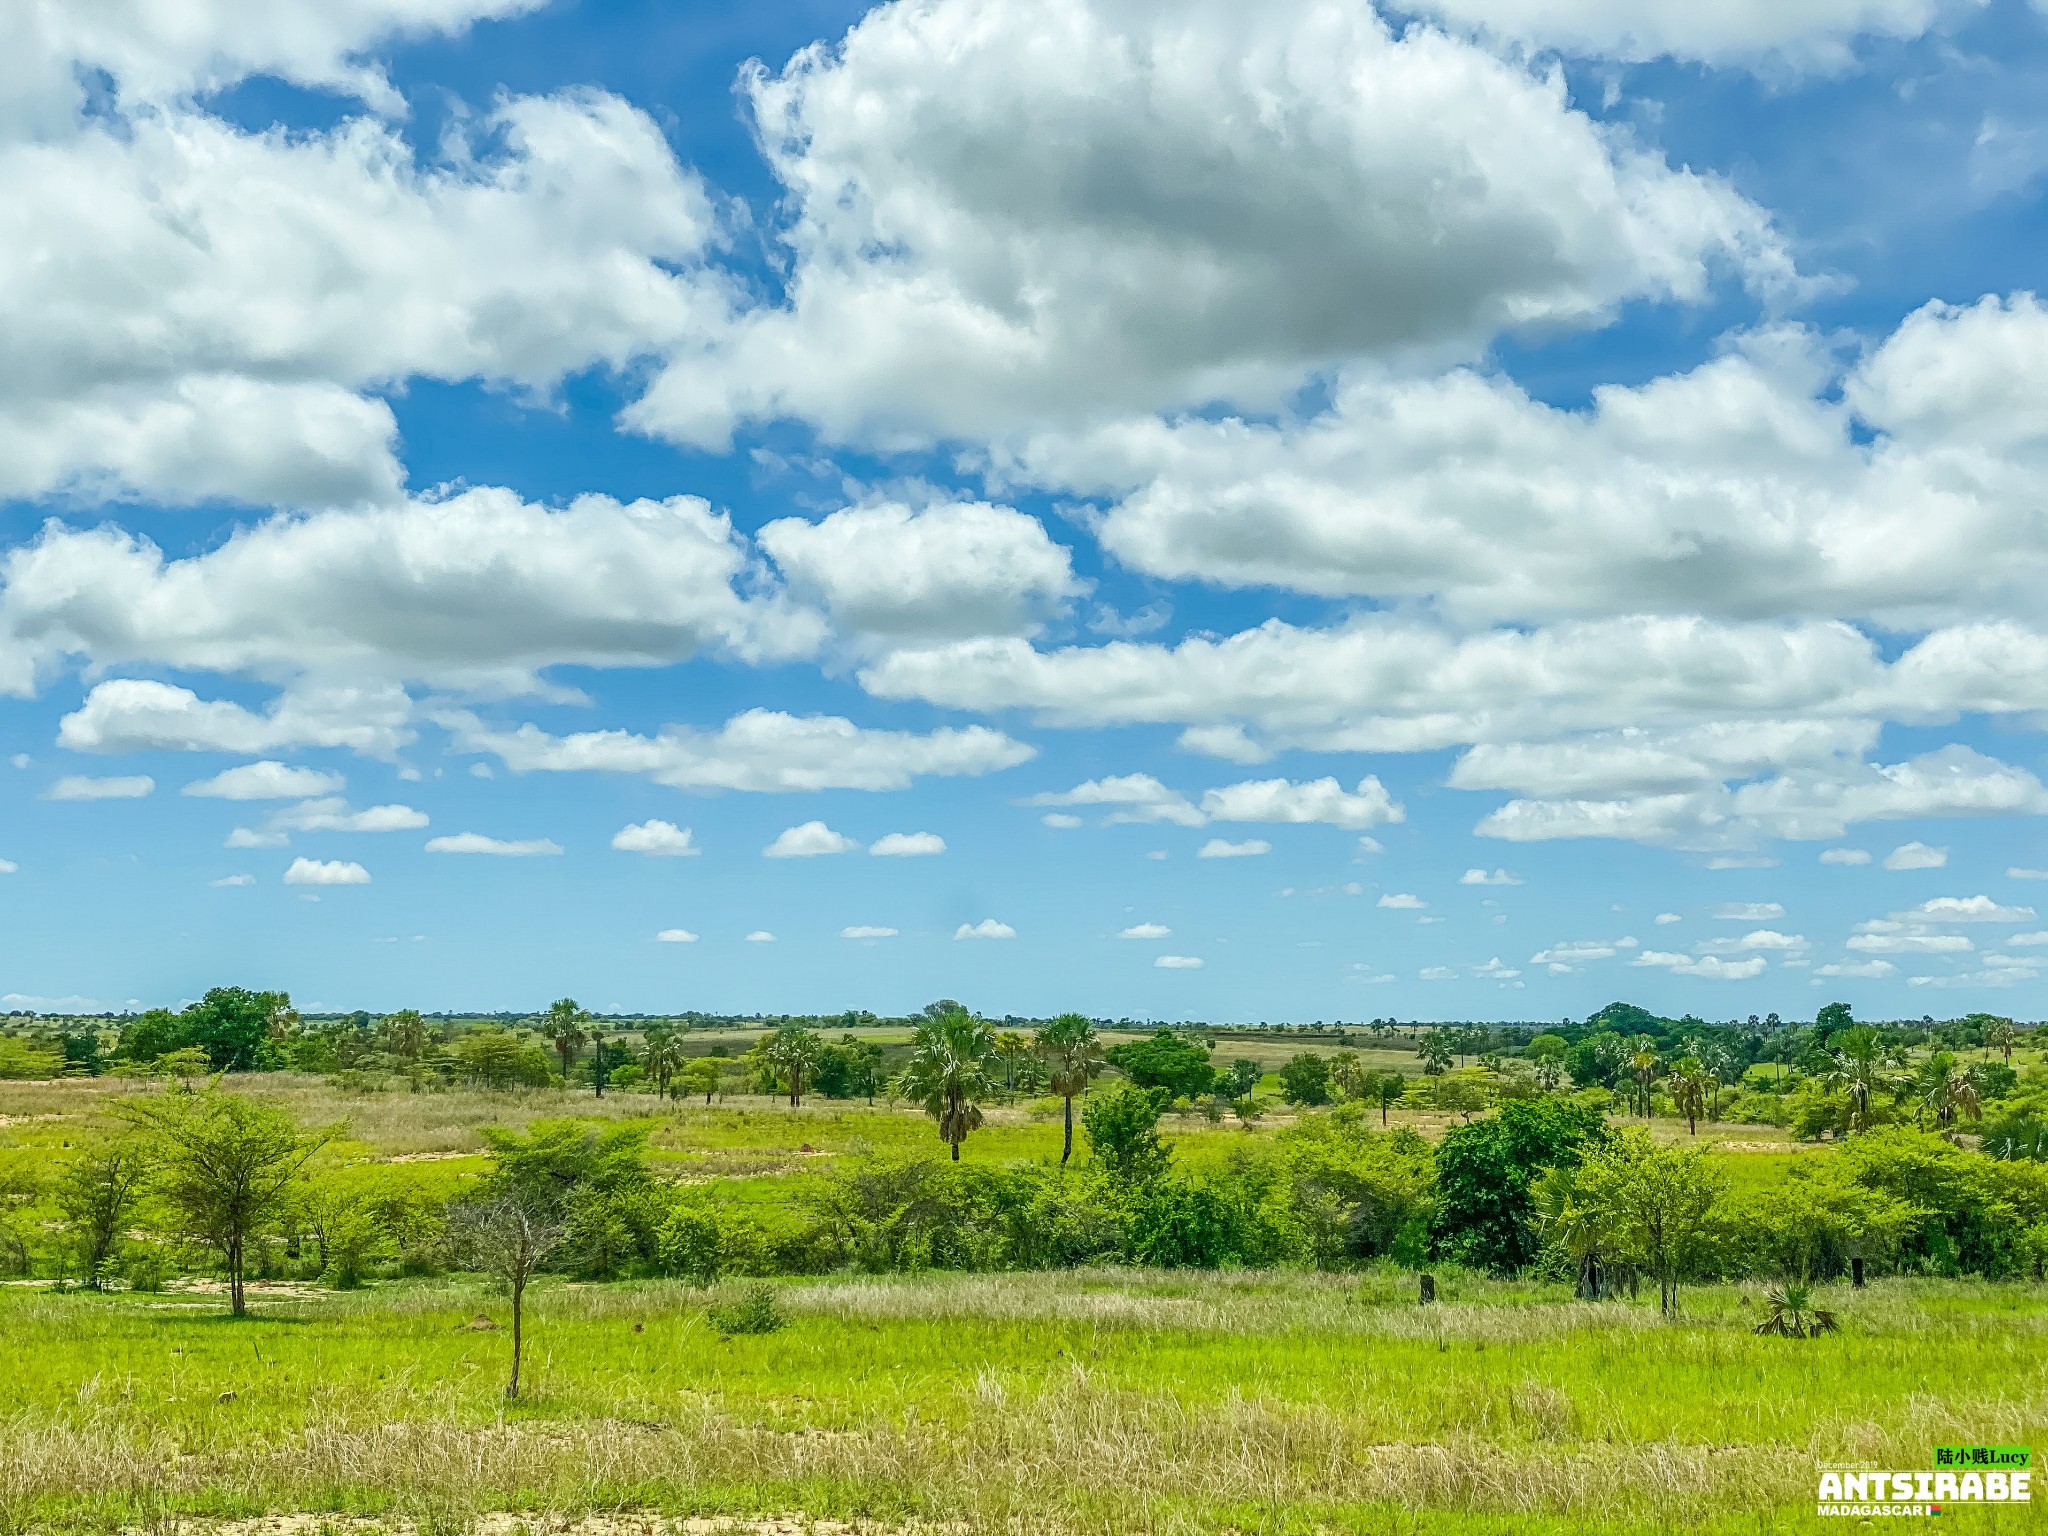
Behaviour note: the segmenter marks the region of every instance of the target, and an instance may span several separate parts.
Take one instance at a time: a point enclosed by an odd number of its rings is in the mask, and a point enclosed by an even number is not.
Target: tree
[[[1600,1111],[1555,1099],[1509,1101],[1490,1117],[1449,1129],[1438,1149],[1434,1246],[1439,1254],[1470,1266],[1509,1273],[1532,1262],[1538,1251],[1536,1212],[1530,1186],[1543,1168],[1574,1168],[1587,1152],[1604,1144],[1608,1135]]]
[[[788,1102],[792,1108],[800,1107],[806,1086],[822,1055],[825,1043],[816,1032],[794,1023],[786,1023],[769,1038],[764,1055],[782,1077],[788,1093]]]
[[[2018,1038],[2018,1031],[2013,1021],[2005,1018],[1992,1017],[1983,1031],[1983,1037],[1986,1048],[2001,1049],[2005,1063],[2009,1066],[2013,1050]]]
[[[409,1062],[416,1062],[426,1051],[430,1037],[428,1026],[417,1010],[405,1009],[384,1017],[379,1028],[390,1051]]]
[[[95,1290],[103,1287],[105,1269],[114,1256],[144,1189],[148,1166],[143,1147],[133,1138],[119,1138],[84,1152],[74,1159],[56,1186],[55,1199],[77,1245],[83,1282]]]
[[[1084,1111],[1084,1133],[1096,1162],[1112,1177],[1134,1186],[1146,1185],[1162,1177],[1171,1166],[1171,1153],[1156,1132],[1166,1089],[1147,1089],[1131,1083],[1119,1083],[1090,1096]]]
[[[1264,1068],[1258,1061],[1246,1058],[1234,1059],[1223,1078],[1223,1089],[1232,1100],[1242,1099],[1254,1091],[1264,1077]]]
[[[1425,1074],[1434,1077],[1448,1070],[1452,1063],[1454,1053],[1450,1042],[1441,1030],[1431,1030],[1419,1039],[1416,1046],[1417,1053],[1422,1061]]]
[[[1918,1080],[1923,1110],[1933,1113],[1938,1126],[1944,1130],[1950,1129],[1960,1114],[1974,1120],[1981,1117],[1980,1097],[1970,1070],[1961,1065],[1952,1053],[1941,1051],[1933,1054],[1922,1066]]]
[[[1654,1037],[1643,1035],[1632,1040],[1629,1066],[1636,1085],[1637,1108],[1646,1120],[1652,1116],[1654,1086],[1656,1082],[1658,1059]]]
[[[1330,1101],[1331,1076],[1328,1058],[1312,1052],[1303,1052],[1292,1057],[1282,1068],[1279,1075],[1282,1096],[1288,1103],[1300,1106],[1324,1105]]]
[[[1854,1027],[1855,1023],[1850,1004],[1834,1002],[1823,1006],[1817,1014],[1815,1028],[1817,1036],[1817,1044],[1822,1051],[1830,1048],[1833,1036],[1837,1033]]]
[[[505,1397],[515,1400],[519,1394],[523,1344],[523,1298],[528,1285],[544,1258],[561,1242],[565,1228],[558,1211],[542,1201],[534,1191],[510,1187],[452,1206],[449,1219],[451,1234],[471,1261],[506,1284],[512,1303],[512,1364]]]
[[[562,998],[551,1004],[540,1019],[540,1031],[553,1045],[561,1061],[561,1072],[564,1085],[568,1082],[575,1058],[589,1038],[587,1027],[591,1022],[591,1016],[572,999]]]
[[[1050,1091],[1064,1100],[1063,1166],[1070,1160],[1073,1142],[1074,1117],[1073,1102],[1105,1064],[1104,1049],[1091,1020],[1077,1013],[1066,1013],[1048,1023],[1036,1036],[1033,1047],[1048,1067]]]
[[[1381,1108],[1383,1128],[1387,1125],[1389,1107],[1399,1102],[1406,1092],[1407,1080],[1400,1072],[1387,1071],[1369,1075],[1366,1097]]]
[[[705,1056],[692,1058],[681,1069],[680,1082],[687,1091],[693,1094],[701,1092],[707,1106],[711,1104],[713,1095],[718,1086],[722,1066],[718,1059]]]
[[[1363,1095],[1366,1073],[1358,1053],[1342,1049],[1328,1058],[1327,1068],[1330,1086],[1335,1093],[1346,1099],[1356,1099]]]
[[[1642,1130],[1630,1130],[1585,1158],[1573,1184],[1587,1218],[1603,1226],[1621,1258],[1658,1278],[1660,1312],[1667,1317],[1677,1312],[1680,1281],[1691,1273],[1703,1254],[1712,1212],[1723,1188],[1720,1174],[1698,1149],[1656,1148]]]
[[[1668,1080],[1676,1110],[1687,1118],[1689,1134],[1697,1135],[1697,1120],[1707,1109],[1709,1084],[1712,1080],[1696,1060],[1687,1057],[1676,1064]]]
[[[942,1139],[950,1146],[952,1160],[958,1162],[964,1139],[984,1122],[979,1101],[992,1091],[993,1032],[987,1022],[963,1009],[926,1017],[917,1028],[911,1055],[899,1082],[905,1096],[917,1101],[936,1122]]]
[[[1216,1075],[1206,1050],[1172,1031],[1161,1028],[1150,1037],[1110,1048],[1105,1054],[1108,1061],[1141,1087],[1164,1087],[1172,1098],[1193,1099],[1212,1089]]]
[[[232,1316],[246,1315],[244,1272],[248,1244],[281,1211],[290,1182],[340,1128],[303,1133],[285,1113],[212,1087],[197,1093],[181,1087],[151,1101],[120,1106],[116,1112],[148,1139],[156,1193],[175,1214],[187,1236],[219,1250],[226,1267]]]
[[[1885,1067],[1879,1038],[1874,1030],[1860,1025],[1842,1031],[1835,1037],[1837,1048],[1831,1052],[1821,1078],[1827,1088],[1846,1093],[1850,1107],[1849,1130],[1853,1132],[1867,1130],[1872,1123],[1873,1097],[1879,1091],[1896,1091],[1899,1079]]]
[[[1030,1053],[1031,1045],[1024,1035],[1015,1031],[1004,1031],[995,1035],[994,1055],[1004,1068],[1004,1092],[1013,1096],[1018,1088],[1017,1073],[1018,1064]]]
[[[666,1100],[670,1095],[670,1085],[685,1065],[686,1059],[680,1043],[674,1034],[665,1028],[656,1028],[648,1031],[646,1038],[646,1048],[642,1063],[643,1068],[656,1084],[658,1098]]]
[[[272,1019],[291,1012],[290,996],[281,992],[262,992],[236,987],[210,989],[199,1002],[184,1011],[186,1040],[179,1042],[205,1050],[214,1072],[257,1070],[280,1061],[270,1044]]]

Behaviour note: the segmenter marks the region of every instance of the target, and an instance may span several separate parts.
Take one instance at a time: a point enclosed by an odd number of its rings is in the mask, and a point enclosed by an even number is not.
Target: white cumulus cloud
[[[188,784],[183,791],[185,795],[242,801],[310,798],[337,794],[346,782],[340,774],[266,760],[226,770],[210,778]]]
[[[321,887],[363,885],[371,884],[371,876],[362,864],[351,861],[327,861],[298,857],[288,867],[283,878],[285,885]]]
[[[670,857],[694,856],[702,852],[694,843],[692,829],[679,827],[665,820],[652,819],[643,823],[627,825],[613,836],[610,846],[615,850]]]
[[[946,851],[946,843],[940,835],[924,832],[912,833],[893,833],[885,835],[869,846],[868,852],[872,856],[895,857],[919,857],[940,855]]]
[[[954,936],[955,940],[985,939],[1009,939],[1015,937],[1015,930],[1010,926],[992,918],[973,924],[962,923],[956,930]]]
[[[859,851],[861,845],[857,841],[833,831],[823,821],[813,820],[784,830],[762,851],[765,857],[781,859],[817,857]]]
[[[565,852],[560,845],[549,839],[506,840],[472,832],[433,837],[424,846],[429,853],[510,857],[557,856]]]

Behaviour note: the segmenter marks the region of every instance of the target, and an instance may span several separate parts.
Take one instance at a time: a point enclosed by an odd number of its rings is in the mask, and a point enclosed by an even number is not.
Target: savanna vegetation
[[[566,999],[528,1020],[301,1019],[282,995],[222,989],[186,1010],[100,1023],[18,1021],[0,1047],[0,1327],[17,1389],[0,1418],[0,1528],[104,1528],[297,1511],[451,1530],[508,1514],[804,1517],[1013,1530],[1773,1530],[1798,1528],[1817,1460],[1919,1465],[1933,1443],[2023,1443],[2048,1420],[2048,1168],[2037,1126],[2048,1091],[2040,1031],[1988,1017],[1865,1028],[1834,1007],[1810,1025],[1659,1020],[1623,1004],[1560,1026],[1129,1028],[1087,1018],[988,1021],[947,1000],[905,1021],[597,1020]]]

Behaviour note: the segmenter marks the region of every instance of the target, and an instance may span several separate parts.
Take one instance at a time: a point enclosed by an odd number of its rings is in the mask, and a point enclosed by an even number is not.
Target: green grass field
[[[1754,1336],[1760,1285],[1688,1288],[1680,1321],[1660,1322],[1651,1288],[1640,1302],[1575,1303],[1565,1287],[1445,1274],[1439,1304],[1419,1306],[1413,1276],[1388,1269],[1356,1274],[1113,1270],[1031,1274],[808,1278],[774,1282],[788,1325],[776,1333],[722,1337],[705,1310],[726,1295],[668,1281],[544,1282],[530,1295],[525,1397],[506,1406],[507,1303],[476,1278],[386,1280],[352,1293],[301,1283],[256,1286],[253,1318],[231,1322],[210,1282],[184,1282],[161,1294],[52,1292],[46,1282],[0,1284],[0,1531],[198,1530],[276,1536],[384,1530],[506,1536],[516,1530],[763,1532],[837,1521],[879,1531],[1174,1533],[1780,1532],[1843,1527],[1812,1513],[1819,1465],[1923,1467],[1937,1443],[2048,1444],[2048,1298],[2032,1284],[1894,1279],[1826,1292],[1843,1332],[1811,1341]],[[347,1135],[321,1155],[330,1174],[417,1181],[445,1198],[486,1167],[479,1129],[568,1113],[647,1120],[658,1172],[773,1201],[840,1160],[872,1151],[942,1153],[928,1119],[900,1106],[743,1099],[663,1106],[646,1095],[345,1094],[317,1078],[276,1075],[237,1083],[311,1125],[347,1121]],[[143,1088],[105,1079],[0,1084],[0,1171],[45,1168],[101,1132],[112,1099]],[[1056,1159],[1058,1119],[1022,1104],[996,1109],[966,1147],[969,1160]],[[1737,1182],[1766,1186],[1809,1155],[1767,1126],[1701,1127]],[[1216,1162],[1288,1121],[1278,1112],[1249,1127],[1169,1116],[1164,1127],[1182,1163]],[[1962,1513],[1971,1530],[2035,1530],[2028,1510]],[[1432,1134],[1441,1121],[1397,1110],[1392,1119]]]
[[[720,1338],[704,1321],[705,1293],[669,1283],[542,1287],[532,1301],[528,1396],[508,1412],[501,1396],[505,1334],[472,1325],[504,1305],[472,1283],[395,1283],[357,1294],[262,1293],[254,1319],[231,1324],[210,1295],[56,1296],[11,1286],[0,1299],[10,1381],[0,1432],[0,1518],[10,1530],[99,1530],[304,1512],[456,1532],[495,1512],[544,1523],[591,1515],[728,1516],[743,1526],[776,1514],[950,1530],[1094,1532],[1771,1532],[1840,1525],[1812,1517],[1817,1463],[1919,1466],[1938,1442],[2039,1443],[2048,1424],[2048,1310],[2027,1287],[1896,1281],[1836,1297],[1845,1331],[1813,1342],[1754,1337],[1744,1294],[1728,1287],[1690,1291],[1684,1321],[1665,1325],[1643,1304],[1573,1304],[1557,1291],[1452,1277],[1438,1306],[1416,1306],[1407,1276],[1077,1274],[817,1280],[780,1286],[790,1324],[772,1335]],[[2033,1530],[2027,1511],[1965,1513],[1971,1530]]]

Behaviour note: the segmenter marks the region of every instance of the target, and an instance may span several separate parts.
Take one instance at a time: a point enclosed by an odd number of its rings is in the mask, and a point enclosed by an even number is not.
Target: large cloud
[[[1311,370],[1357,356],[1471,350],[1501,331],[1595,324],[1628,298],[1700,298],[1716,265],[1742,266],[1764,282],[1787,275],[1765,215],[1719,183],[1670,166],[1569,106],[1564,85],[1426,27],[1395,34],[1367,5],[1336,0],[901,0],[872,10],[836,47],[815,46],[746,82],[763,144],[795,205],[787,307],[751,313],[724,344],[682,354],[629,417],[643,427],[694,442],[721,442],[738,419],[803,416],[836,438],[1000,435],[1031,423],[1215,399],[1277,400]]]
[[[815,523],[797,519],[779,519],[762,528],[756,538],[797,587],[819,595],[839,623],[854,630],[895,639],[1030,633],[1080,590],[1066,549],[1053,541],[1035,518],[1009,508],[980,503],[936,505],[917,510],[898,503],[877,503],[840,510]]]
[[[96,684],[79,708],[61,718],[58,745],[80,752],[116,753],[149,750],[213,751],[250,754],[301,747],[344,747],[368,756],[389,758],[415,738],[408,724],[413,706],[402,688],[394,684],[302,686],[288,690],[262,715],[231,701],[203,699],[187,688],[146,679],[118,679]]]
[[[817,643],[818,621],[772,599],[749,601],[734,590],[749,561],[727,520],[694,497],[624,505],[603,496],[582,496],[558,511],[524,503],[506,490],[480,489],[394,508],[280,516],[243,530],[208,552],[172,561],[149,542],[109,527],[78,532],[56,523],[6,558],[0,616],[13,636],[47,654],[77,654],[100,664],[146,663],[287,677],[302,672],[510,682],[548,665],[647,666],[675,662],[710,644],[747,656],[801,654]]]
[[[925,734],[860,728],[842,717],[803,717],[757,709],[743,712],[712,733],[674,726],[653,737],[612,730],[553,737],[530,723],[511,731],[495,730],[467,714],[445,716],[460,750],[495,755],[515,772],[614,772],[646,775],[656,782],[683,789],[791,792],[827,789],[892,790],[906,788],[918,777],[978,775],[1018,765],[1034,755],[1032,748],[988,727],[947,728]]]
[[[1598,389],[1584,411],[1542,405],[1505,378],[1462,370],[1429,379],[1356,371],[1320,414],[1270,421],[1141,418],[1026,443],[1005,472],[1110,502],[1099,533],[1123,563],[1153,577],[1428,602],[1464,623],[1655,612],[1748,618],[1790,615],[1869,617],[1904,628],[1994,615],[2033,616],[2048,573],[2048,529],[2038,517],[2038,488],[2048,455],[2048,305],[2022,294],[1920,310],[1854,368],[1838,371],[1815,337],[1786,329],[1761,334],[1688,373]]]
[[[504,99],[442,163],[422,164],[395,130],[363,117],[317,134],[251,133],[184,106],[82,117],[62,130],[11,140],[0,124],[0,495],[31,496],[71,487],[176,501],[217,498],[319,505],[394,498],[401,484],[390,409],[362,393],[415,377],[492,380],[544,391],[569,371],[646,356],[723,321],[728,301],[702,261],[717,229],[710,201],[647,116],[608,95]]]

